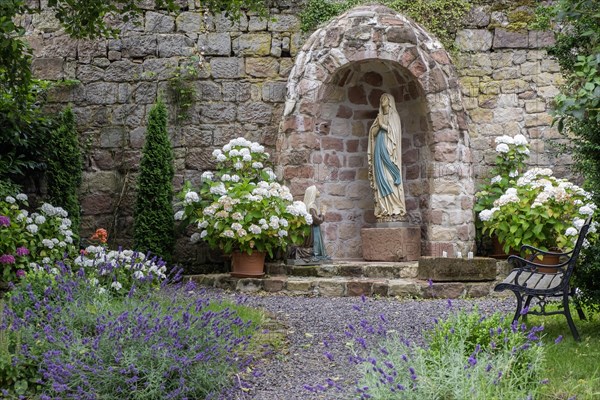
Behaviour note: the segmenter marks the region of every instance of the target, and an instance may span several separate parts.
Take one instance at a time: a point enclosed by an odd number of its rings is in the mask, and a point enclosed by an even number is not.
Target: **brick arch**
[[[328,248],[333,258],[361,258],[360,228],[374,225],[372,194],[366,173],[366,148],[368,128],[377,114],[380,96],[384,91],[393,94],[402,120],[403,172],[408,211],[411,223],[421,226],[423,255],[471,251],[475,234],[472,209],[474,188],[465,113],[454,67],[449,56],[440,43],[416,23],[384,6],[360,6],[336,18],[310,36],[297,56],[288,80],[286,102],[277,144],[279,171],[299,199],[308,185],[316,184],[320,189],[322,201],[329,209],[324,227]]]

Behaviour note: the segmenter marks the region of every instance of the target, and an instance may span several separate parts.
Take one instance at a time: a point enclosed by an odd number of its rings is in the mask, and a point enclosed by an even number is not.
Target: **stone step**
[[[264,291],[265,292],[297,295],[342,297],[347,296],[384,296],[410,298],[444,298],[453,299],[461,297],[482,297],[492,294],[496,281],[478,282],[430,282],[413,278],[395,278],[391,279],[372,277],[360,277],[344,276],[326,277],[275,275],[267,275],[262,278],[240,278],[232,277],[228,274],[208,274],[204,275],[191,275],[186,278],[196,282],[200,285],[248,293]]]
[[[377,278],[393,279],[410,278],[416,278],[418,271],[418,261],[406,262],[372,262],[366,263],[363,261],[351,262],[353,261],[338,261],[325,264],[309,266],[301,265],[288,265],[281,263],[267,263],[265,266],[265,271],[267,275],[281,275],[301,277],[354,277]]]

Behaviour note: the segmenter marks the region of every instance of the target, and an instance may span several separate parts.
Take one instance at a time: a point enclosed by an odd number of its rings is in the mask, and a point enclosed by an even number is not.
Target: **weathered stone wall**
[[[545,48],[555,42],[553,32],[529,31],[525,29],[515,30],[523,25],[516,18],[533,10],[523,7],[500,9],[492,4],[474,7],[466,21],[465,28],[457,33],[456,43],[459,50],[454,59],[459,74],[465,108],[470,117],[469,131],[476,176],[480,180],[495,159],[494,138],[506,134],[513,136],[520,133],[527,137],[531,146],[530,166],[552,166],[557,176],[568,176],[572,159],[567,155],[560,155],[552,145],[563,141],[556,128],[551,126],[552,118],[548,112],[553,98],[558,92],[558,88],[563,82],[557,61],[549,56]]]
[[[133,224],[132,214],[137,168],[144,139],[147,113],[158,95],[163,96],[172,109],[170,131],[176,157],[175,188],[179,188],[184,179],[197,180],[201,171],[212,168],[210,157],[213,149],[240,135],[263,143],[274,153],[284,109],[288,78],[296,57],[308,36],[300,33],[299,13],[304,1],[278,0],[271,10],[273,20],[261,20],[253,15],[245,15],[233,25],[223,16],[205,15],[192,3],[180,15],[167,15],[152,9],[150,0],[138,24],[124,24],[121,38],[90,41],[68,39],[48,12],[22,18],[34,53],[34,71],[37,77],[55,80],[79,80],[77,84],[61,86],[50,95],[53,103],[73,103],[83,141],[89,145],[81,194],[83,211],[82,234],[86,235],[98,227],[108,228],[114,241],[126,245],[131,241]],[[491,2],[474,8],[456,39],[458,50],[452,57],[463,99],[452,98],[454,132],[469,130],[465,137],[447,139],[462,143],[460,147],[426,140],[426,131],[431,130],[431,115],[413,120],[407,130],[411,136],[404,148],[404,174],[411,183],[407,203],[415,220],[447,226],[441,231],[422,230],[425,238],[442,243],[453,237],[466,244],[473,238],[472,217],[465,216],[472,207],[472,188],[443,199],[444,206],[439,202],[431,203],[431,194],[443,192],[454,178],[450,173],[469,179],[481,179],[494,159],[494,136],[521,133],[530,139],[532,146],[531,164],[555,167],[559,175],[564,175],[571,160],[562,157],[558,163],[549,143],[560,139],[546,110],[561,81],[557,63],[549,57],[543,47],[552,42],[552,34],[532,31],[513,31],[512,9],[501,10]],[[363,181],[367,160],[359,157],[365,149],[365,141],[357,137],[348,142],[337,140],[336,135],[366,129],[373,114],[377,90],[385,90],[368,80],[365,94],[351,92],[350,85],[324,96],[321,115],[331,114],[332,125],[314,127],[312,135],[317,135],[319,148],[337,156],[319,160],[317,154],[309,154],[314,168],[298,168],[296,160],[283,157],[279,170],[299,199],[309,180],[319,181],[330,170],[322,169],[338,162],[350,165],[340,180],[323,182],[330,185],[322,202],[338,208],[329,218],[331,249],[357,247],[350,237],[358,226],[372,221],[368,215],[356,215],[357,206],[371,196]],[[197,78],[193,82],[197,98],[184,116],[169,92],[169,80],[196,57],[202,55]],[[202,246],[188,246],[183,236],[178,242],[179,259],[186,264],[204,264],[212,259]],[[408,97],[402,96],[406,121],[416,114],[426,114],[424,106],[433,104],[436,96],[412,96],[406,85]],[[473,167],[467,171],[440,170],[436,160],[462,160]],[[364,115],[357,121],[344,116],[342,107],[352,105],[355,109],[358,102]],[[354,78],[367,80],[369,72],[378,72],[383,79],[392,79],[373,66]],[[342,197],[349,198],[353,206],[345,208]],[[336,254],[341,257],[356,255],[342,252]],[[448,232],[453,225],[456,233]]]

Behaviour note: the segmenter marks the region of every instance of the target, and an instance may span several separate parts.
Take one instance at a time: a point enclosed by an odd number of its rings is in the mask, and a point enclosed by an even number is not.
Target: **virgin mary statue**
[[[374,213],[379,222],[396,221],[406,221],[406,211],[401,169],[402,164],[401,133],[401,122],[395,104],[394,97],[386,93],[381,96],[379,112],[369,131],[368,150],[369,178],[371,186],[374,191],[375,204]]]

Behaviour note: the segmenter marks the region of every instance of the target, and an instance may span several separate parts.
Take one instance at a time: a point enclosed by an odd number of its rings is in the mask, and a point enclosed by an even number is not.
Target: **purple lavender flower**
[[[563,337],[564,336],[560,335],[555,339],[555,344],[559,344],[563,339]]]
[[[24,277],[26,276],[26,272],[24,270],[20,269],[16,271],[16,276],[20,278]]]
[[[14,264],[15,262],[15,258],[13,255],[7,254],[3,254],[5,255],[0,256],[0,264]]]
[[[10,224],[11,222],[9,217],[2,215],[0,215],[0,226],[10,226]]]
[[[19,256],[25,256],[30,254],[30,252],[26,247],[22,246],[16,249],[16,255]]]

